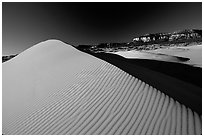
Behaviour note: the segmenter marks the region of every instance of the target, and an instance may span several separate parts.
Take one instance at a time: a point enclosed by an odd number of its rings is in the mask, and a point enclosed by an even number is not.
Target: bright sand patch
[[[3,113],[2,120],[2,130],[4,134],[201,134],[201,119],[199,115],[151,86],[132,76],[118,68],[104,61],[87,54],[79,51],[69,45],[56,40],[50,40],[37,44],[14,58],[3,64],[2,97],[3,101],[2,109]]]
[[[159,49],[150,51],[148,52],[155,53],[160,53],[168,55],[177,56],[190,58],[190,60],[186,62],[184,62],[184,63],[192,65],[199,67],[202,67],[202,45],[195,45],[195,46],[179,47],[171,47],[168,49]]]
[[[116,54],[122,56],[126,58],[139,59],[146,59],[163,61],[176,62],[193,65],[193,66],[202,67],[202,46],[200,45],[195,45],[197,46],[179,47],[174,47],[159,49],[154,50],[138,51],[133,51],[135,50],[129,51],[122,51],[116,52],[113,54]],[[191,60],[185,61],[181,61],[176,57],[181,57],[188,58]],[[111,53],[113,53],[112,51]]]

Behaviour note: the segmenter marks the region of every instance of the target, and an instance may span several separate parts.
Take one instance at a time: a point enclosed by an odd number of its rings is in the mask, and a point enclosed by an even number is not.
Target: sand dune
[[[196,46],[180,47],[175,47],[163,48],[154,50],[138,51],[133,50],[131,51],[126,51],[110,52],[110,53],[119,55],[126,58],[131,59],[146,59],[162,61],[175,62],[186,64],[187,64],[198,67],[202,67],[202,46],[200,45],[194,45]]]
[[[157,53],[145,51],[137,51],[133,50],[131,51],[126,51],[110,52],[110,53],[119,55],[126,58],[133,59],[142,59],[157,60],[161,61],[176,62],[185,62],[191,59],[187,58],[188,57],[181,57],[172,55],[168,55],[160,53]]]
[[[168,55],[178,56],[183,57],[190,58],[190,60],[182,63],[188,64],[199,67],[202,67],[202,45],[192,45],[194,46],[180,47],[171,47],[167,49],[161,49],[146,51],[152,53],[156,53],[156,54],[160,53]]]
[[[2,100],[2,123],[2,132],[5,134],[98,134],[126,134],[201,134],[201,118],[198,114],[167,95],[118,68],[102,60],[77,50],[71,46],[56,40],[50,40],[38,44],[25,51],[21,54],[2,65],[3,73]]]

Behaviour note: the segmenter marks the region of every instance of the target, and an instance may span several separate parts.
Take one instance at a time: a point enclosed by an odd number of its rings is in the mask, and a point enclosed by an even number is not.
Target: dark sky
[[[109,3],[101,2],[93,3],[89,2],[83,3],[80,2],[74,3],[69,2],[65,3],[60,2],[60,3],[7,3],[4,2],[2,8],[2,29],[3,34],[2,49],[3,55],[19,53],[40,42],[49,39],[58,39],[75,46],[82,44],[95,44],[103,42],[130,42],[134,37],[148,33],[165,32],[171,32],[189,28],[202,29],[202,3],[165,3],[160,3],[156,2],[152,3],[148,2],[143,3],[139,2],[126,2]]]

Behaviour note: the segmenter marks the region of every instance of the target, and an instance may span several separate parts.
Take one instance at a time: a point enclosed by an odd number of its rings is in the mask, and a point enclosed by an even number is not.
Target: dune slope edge
[[[56,40],[50,40],[37,44],[16,57],[3,64],[2,69],[3,84],[2,89],[2,130],[3,134],[31,134],[35,135],[44,134],[104,134],[122,134],[126,135],[130,134],[201,134],[201,117],[195,112],[176,101],[153,87],[130,75],[124,71],[102,60],[77,50],[66,44]]]

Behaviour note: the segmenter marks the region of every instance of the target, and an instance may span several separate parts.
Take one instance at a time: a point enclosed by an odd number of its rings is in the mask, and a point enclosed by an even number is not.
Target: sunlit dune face
[[[3,134],[11,134],[40,135],[44,134],[49,135],[59,134],[66,135],[64,134],[99,135],[114,134],[118,135],[149,134],[201,134],[201,118],[198,114],[177,101],[151,86],[111,64],[90,55],[77,50],[71,46],[56,40],[50,40],[38,44],[7,62],[3,63],[2,82],[2,130]]]

